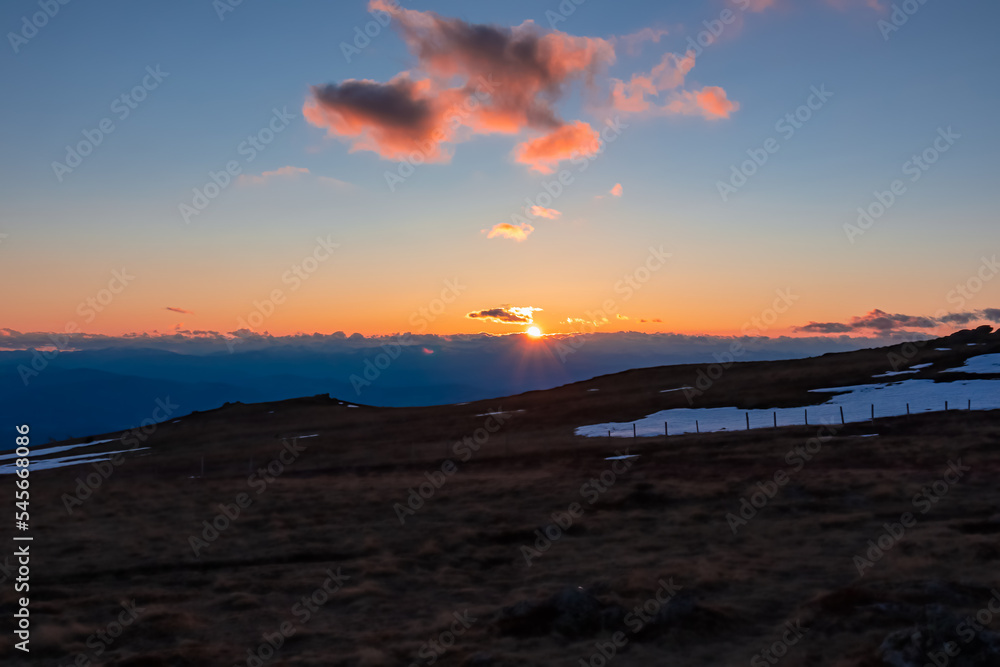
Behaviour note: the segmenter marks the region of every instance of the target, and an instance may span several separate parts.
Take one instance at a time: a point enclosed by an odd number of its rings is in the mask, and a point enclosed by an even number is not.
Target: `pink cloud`
[[[405,9],[383,0],[372,0],[369,8],[388,12],[418,64],[413,74],[404,71],[386,83],[354,80],[314,87],[302,110],[308,122],[351,144],[351,151],[372,151],[384,159],[401,160],[419,152],[423,162],[448,162],[452,154],[449,144],[459,143],[479,134],[515,134],[529,128],[553,132],[564,125],[553,105],[563,96],[567,85],[578,78],[592,83],[594,77],[616,59],[612,42],[599,38],[573,36],[559,31],[543,32],[530,21],[511,28],[471,24],[429,12]]]
[[[667,30],[648,27],[644,27],[636,32],[612,38],[612,43],[616,45],[620,42],[625,48],[626,53],[633,55],[638,55],[642,45],[647,42],[659,43],[661,37],[669,34]]]
[[[612,196],[617,197],[621,197],[623,194],[623,187],[621,183],[616,183],[609,192]]]
[[[558,219],[562,214],[560,211],[536,205],[532,205],[528,210],[529,215],[533,217],[540,217],[548,219]]]
[[[555,107],[579,81],[592,93],[609,85],[606,70],[616,62],[616,45],[632,53],[645,43],[658,43],[667,30],[648,27],[631,34],[608,39],[573,35],[555,30],[544,30],[530,20],[511,27],[472,24],[432,12],[402,8],[389,0],[370,0],[369,9],[387,12],[415,61],[411,69],[399,73],[386,82],[354,79],[313,87],[302,109],[306,121],[349,145],[349,151],[369,151],[386,160],[408,160],[415,164],[450,162],[456,145],[480,135],[535,133],[514,148],[515,160],[541,173],[551,173],[560,162],[576,154],[591,155],[596,151],[596,133],[585,121],[563,121]],[[610,79],[610,108],[635,113],[652,109],[649,98],[682,87],[686,75],[694,65],[694,56],[667,53],[649,73],[633,74],[628,80]],[[655,110],[670,112],[671,107],[658,106]],[[684,104],[674,105],[683,112]]]
[[[664,106],[664,110],[670,113],[689,115],[699,115],[710,120],[729,118],[731,114],[740,108],[739,103],[728,100],[725,90],[716,86],[710,86],[697,91],[684,91]]]
[[[598,151],[600,138],[598,132],[587,123],[582,121],[576,121],[561,126],[547,134],[520,144],[515,148],[515,161],[529,165],[533,170],[546,174],[552,173],[560,161],[569,159],[577,155],[586,156],[593,155]]]

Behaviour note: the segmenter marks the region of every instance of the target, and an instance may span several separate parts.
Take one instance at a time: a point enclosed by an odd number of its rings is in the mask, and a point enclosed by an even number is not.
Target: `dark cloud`
[[[980,314],[975,312],[961,312],[957,313],[951,313],[940,318],[940,323],[964,325],[981,319]]]
[[[481,319],[497,323],[514,324],[531,324],[533,321],[533,312],[542,310],[541,308],[529,307],[514,307],[507,305],[496,308],[471,312],[465,316],[470,319]]]
[[[176,313],[185,314],[194,314],[190,311],[188,311],[184,309],[175,307],[166,307],[165,309]]]
[[[807,325],[794,328],[798,332],[821,333],[846,333],[855,329],[851,325],[840,323],[823,323],[811,322]]]
[[[814,322],[795,328],[796,332],[825,334],[834,333],[845,333],[868,330],[889,334],[910,329],[930,329],[945,325],[958,325],[962,326],[979,321],[989,320],[1000,321],[1000,309],[989,308],[979,311],[966,311],[950,313],[934,317],[899,314],[890,314],[877,308],[862,316],[855,316],[848,323],[828,322],[824,323]]]
[[[416,130],[427,124],[431,116],[431,106],[428,101],[416,98],[413,84],[407,79],[398,79],[388,83],[350,80],[342,83],[313,87],[312,91],[315,98],[321,105],[331,109],[337,109],[346,114],[368,117],[385,126]]]

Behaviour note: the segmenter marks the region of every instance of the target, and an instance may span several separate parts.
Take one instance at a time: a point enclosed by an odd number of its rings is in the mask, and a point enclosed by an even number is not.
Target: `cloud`
[[[848,322],[813,322],[793,329],[798,332],[827,334],[834,333],[845,333],[862,330],[872,331],[889,334],[901,332],[907,329],[931,329],[946,325],[965,325],[986,320],[1000,321],[1000,309],[989,308],[979,311],[963,311],[930,317],[888,313],[877,308],[862,316],[855,316]]]
[[[629,55],[638,55],[643,44],[647,42],[659,43],[661,37],[670,34],[666,29],[657,29],[649,27],[644,27],[636,32],[611,38],[611,43],[615,45],[622,44]]]
[[[369,150],[385,159],[400,160],[419,150],[425,162],[448,162],[452,151],[444,145],[464,141],[478,134],[502,133],[513,134],[528,128],[549,131],[564,125],[554,107],[571,81],[582,79],[592,83],[596,75],[615,60],[614,46],[608,40],[541,31],[530,21],[511,28],[477,25],[427,12],[406,9],[382,0],[372,0],[369,9],[387,11],[417,63],[414,76],[404,71],[386,83],[352,80],[312,88],[312,94],[303,107],[303,115],[313,125],[328,129],[328,134],[351,142],[351,151]]]
[[[684,90],[686,76],[695,67],[695,53],[689,50],[684,56],[672,53],[665,53],[659,62],[650,72],[633,74],[629,80],[613,79],[610,97],[610,107],[614,111],[627,114],[698,115],[710,120],[728,118],[740,108],[738,103],[729,100],[726,91],[718,86],[710,86],[697,90]]]
[[[285,166],[272,171],[264,171],[259,175],[245,174],[241,174],[238,179],[238,183],[242,185],[262,185],[272,179],[281,177],[294,178],[301,174],[308,174],[309,170],[306,168],[290,166]]]
[[[710,86],[697,91],[684,91],[664,106],[665,110],[671,113],[687,115],[700,115],[709,120],[729,118],[731,114],[740,108],[739,102],[730,101],[725,90],[716,86]]]
[[[558,219],[562,214],[560,211],[536,205],[532,205],[527,211],[530,216],[535,217],[540,217],[548,219]]]
[[[617,197],[621,197],[623,194],[623,187],[621,183],[616,183],[609,192],[612,196]]]
[[[488,233],[487,238],[491,239],[496,237],[512,239],[519,242],[524,240],[534,231],[534,227],[526,222],[515,225],[510,223],[498,223],[491,228]]]
[[[598,132],[587,123],[582,121],[576,121],[560,127],[547,134],[520,144],[515,149],[515,158],[517,162],[530,165],[532,169],[544,174],[552,174],[560,161],[569,159],[577,155],[586,156],[596,154],[599,149],[600,139]]]
[[[640,319],[641,324],[642,323],[661,323],[663,319],[657,318],[653,318],[655,319]]]
[[[777,5],[777,0],[739,0],[739,3],[745,11],[755,12],[762,12]]]
[[[339,84],[312,87],[312,99],[308,100],[303,108],[303,116],[313,125],[326,128],[330,136],[345,138],[352,142],[351,152],[365,150],[372,151],[387,160],[402,160],[419,149],[423,161],[431,163],[449,161],[452,154],[441,145],[452,138],[453,133],[445,119],[454,95],[436,96],[431,80],[412,81],[407,73],[402,73],[387,83],[364,80],[348,80]]]
[[[531,307],[514,307],[507,305],[500,306],[502,307],[468,313],[466,317],[472,319],[483,319],[494,323],[515,324],[529,324],[533,323],[533,312],[542,310],[541,308]]]
[[[368,7],[388,14],[416,63],[385,82],[352,79],[313,87],[301,111],[308,122],[350,145],[350,151],[369,151],[386,160],[408,160],[421,163],[449,163],[455,146],[477,136],[497,133],[511,135],[536,134],[514,147],[515,160],[543,173],[551,173],[557,164],[575,154],[595,154],[597,133],[585,121],[564,121],[555,107],[579,81],[591,96],[600,97],[608,84],[607,69],[616,62],[616,44],[631,53],[647,42],[658,43],[666,30],[644,28],[632,34],[609,39],[573,35],[556,30],[544,30],[529,20],[512,27],[472,24],[432,12],[407,9],[387,0],[372,0]],[[694,59],[668,54],[649,74],[633,76],[628,83],[613,78],[611,98],[632,111],[647,105],[644,95],[679,86]],[[715,104],[705,117],[726,117]],[[687,106],[664,112],[683,113]]]
[[[795,327],[795,332],[824,333],[844,333],[852,331],[853,327],[847,324],[827,322],[828,323],[810,322],[809,324],[799,327]]]
[[[657,97],[661,92],[678,88],[683,85],[687,74],[695,65],[695,58],[693,52],[688,52],[684,57],[670,52],[663,55],[660,62],[648,73],[633,74],[628,82],[618,79],[612,79],[611,106],[614,110],[625,113],[642,113],[651,109],[651,103],[647,97]]]
[[[185,314],[194,314],[190,311],[188,311],[184,309],[176,307],[166,307],[165,309],[176,313]]]

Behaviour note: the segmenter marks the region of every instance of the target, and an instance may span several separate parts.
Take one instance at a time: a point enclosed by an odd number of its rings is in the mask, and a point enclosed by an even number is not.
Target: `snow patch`
[[[30,456],[32,468],[34,468],[36,457],[43,457],[60,452],[83,447],[88,447],[96,445],[115,441],[117,439],[107,439],[103,440],[99,440],[87,443],[82,443],[48,448],[44,449],[32,450]],[[8,454],[0,455],[0,460],[5,460],[18,458],[15,452]],[[96,455],[97,453],[87,455],[90,456]]]
[[[975,374],[996,373],[1000,374],[1000,354],[984,354],[967,359],[963,366],[955,368],[943,370],[942,373],[970,373]]]
[[[30,469],[33,472],[46,469],[52,469],[110,460],[110,455],[132,451],[141,451],[149,448],[136,449],[74,455],[40,460],[31,460]],[[16,474],[17,467],[13,464],[0,466],[0,475],[11,474]]]
[[[812,390],[813,392],[834,394],[825,403],[804,407],[745,410],[734,407],[712,408],[677,408],[660,411],[634,422],[637,436],[664,436],[664,422],[668,422],[670,434],[695,433],[697,428],[702,432],[745,430],[748,413],[751,428],[771,428],[776,412],[778,425],[803,425],[807,409],[810,424],[839,424],[841,407],[847,423],[869,421],[873,403],[876,418],[906,415],[908,403],[911,412],[943,411],[947,400],[951,407],[965,409],[970,399],[976,410],[1000,409],[1000,380],[964,380],[949,382],[937,382],[927,379],[911,379],[892,383],[870,384]],[[576,435],[591,437],[607,437],[610,431],[612,437],[631,437],[633,422],[611,422],[577,427]]]

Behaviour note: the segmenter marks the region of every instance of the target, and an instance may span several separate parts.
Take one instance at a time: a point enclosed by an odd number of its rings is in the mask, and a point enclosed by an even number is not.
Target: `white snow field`
[[[1000,380],[964,380],[941,382],[925,379],[911,379],[894,382],[812,390],[816,392],[833,394],[826,403],[805,407],[746,410],[733,407],[715,408],[680,408],[664,410],[633,422],[612,422],[577,427],[576,435],[592,437],[625,437],[632,437],[634,423],[637,436],[664,436],[664,422],[668,422],[669,434],[710,432],[746,430],[748,413],[751,428],[773,427],[776,412],[778,426],[804,424],[807,409],[809,424],[840,423],[840,409],[843,408],[845,422],[855,423],[870,420],[873,403],[876,418],[906,415],[908,403],[911,413],[943,410],[947,400],[949,409],[966,409],[970,403],[973,410],[1000,409]]]
[[[116,439],[107,439],[105,440],[99,440],[87,443],[83,443],[54,447],[43,449],[31,450],[30,458],[45,456],[67,450],[83,447],[88,447],[109,442],[113,442]],[[11,452],[0,456],[0,461],[17,458],[16,452]]]
[[[40,470],[65,467],[110,460],[110,456],[115,454],[145,450],[149,448],[136,448],[138,449],[123,450],[66,456],[47,459],[36,460],[31,457],[29,471],[34,472]],[[17,469],[14,463],[0,466],[0,475],[15,474]]]
[[[967,359],[964,365],[960,367],[945,370],[940,372],[955,373],[988,374],[996,373],[1000,375],[1000,354],[984,354]]]

